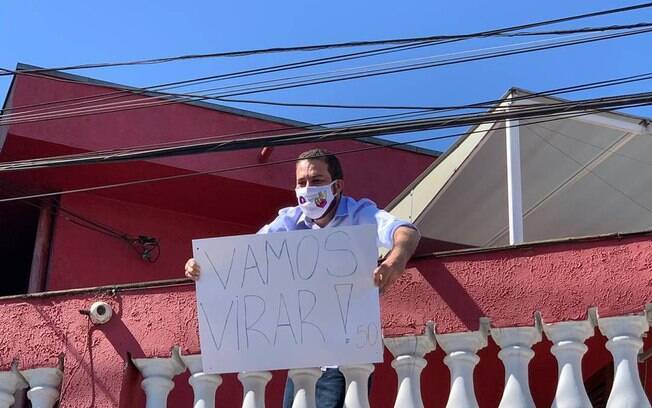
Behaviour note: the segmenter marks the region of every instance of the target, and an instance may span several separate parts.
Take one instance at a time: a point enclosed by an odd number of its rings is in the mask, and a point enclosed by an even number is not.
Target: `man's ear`
[[[336,179],[333,185],[333,194],[335,195],[342,192],[343,190],[343,180],[341,179]]]

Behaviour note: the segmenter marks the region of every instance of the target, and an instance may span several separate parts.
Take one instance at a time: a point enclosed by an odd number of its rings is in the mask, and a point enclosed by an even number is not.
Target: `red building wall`
[[[460,253],[442,257],[428,257],[414,261],[408,272],[383,298],[383,327],[385,335],[422,331],[422,316],[434,320],[438,334],[474,329],[476,317],[457,308],[469,300],[465,298],[454,304],[444,298],[463,289],[474,300],[478,310],[492,321],[494,327],[532,325],[534,311],[542,311],[547,323],[585,318],[587,307],[596,306],[601,316],[641,313],[651,297],[649,261],[652,257],[652,242],[646,235],[591,242],[546,244],[527,249],[497,250],[484,253]],[[65,356],[62,406],[132,407],[144,405],[144,395],[140,387],[140,374],[128,362],[128,357],[167,357],[172,346],[179,345],[185,355],[200,352],[193,285],[184,284],[180,286],[54,294],[33,298],[0,299],[0,322],[5,333],[0,338],[0,367],[7,370],[15,356],[20,359],[22,369],[56,365],[60,352]],[[481,408],[497,406],[503,387],[503,368],[497,356],[497,347],[490,338],[489,346],[479,352],[480,360],[475,372],[475,386]],[[534,347],[536,354],[530,365],[530,382],[536,406],[549,406],[553,398],[557,375],[555,362],[550,352],[550,343],[545,340]],[[422,391],[426,407],[444,407],[448,395],[449,373],[443,362],[443,352],[439,349],[427,355],[428,364],[422,374]],[[392,358],[386,351],[384,364],[377,366],[372,389],[372,407],[392,408],[396,392],[396,377],[389,363]],[[589,350],[584,359],[584,374],[586,378],[612,360],[604,345],[604,338],[597,333],[588,342]],[[78,312],[100,298],[112,305],[116,316],[106,325],[93,326]],[[242,390],[234,375],[226,375],[216,396],[222,406],[239,406]],[[170,394],[169,407],[189,406],[193,397],[185,374],[175,379],[176,387]],[[268,407],[279,407],[285,378],[283,372],[277,372],[267,390]],[[585,273],[571,284],[561,276],[569,265],[581,264]],[[576,302],[560,302],[560,296],[572,292]],[[431,293],[430,302],[413,295],[414,291]],[[595,276],[611,276],[611,280],[595,280]],[[652,340],[647,338],[644,348],[652,347]],[[522,291],[525,287],[535,288],[525,295]],[[507,275],[507,279],[496,279],[496,275]],[[503,288],[503,296],[497,296],[498,288]],[[646,384],[646,391],[652,391],[652,384]],[[648,368],[640,365],[642,376]],[[549,276],[543,285],[541,275]]]
[[[181,277],[184,262],[191,255],[190,242],[193,238],[253,233],[275,216],[279,208],[295,204],[293,158],[314,144],[275,148],[265,160],[260,159],[258,150],[205,154],[153,160],[0,173],[0,196],[9,197],[33,193],[61,191],[171,176],[185,178],[99,190],[88,194],[61,194],[59,205],[92,220],[132,235],[147,235],[160,239],[161,256],[155,264],[145,263],[121,241],[81,227],[69,221],[63,212],[58,213],[53,228],[46,288],[51,290]],[[84,116],[10,125],[0,155],[0,161],[5,161],[174,142],[204,137],[256,137],[246,132],[299,131],[295,125],[251,114],[240,114],[180,103]],[[369,197],[384,207],[436,158],[431,155],[384,147],[357,141],[339,141],[319,143],[333,152],[358,151],[341,155],[345,173],[345,192],[355,197]],[[73,80],[61,77],[17,76],[11,89],[11,108],[116,92],[115,88],[80,78]],[[144,101],[149,103],[159,101],[143,95],[126,94],[103,102]],[[84,104],[65,107],[46,106],[49,112],[59,109],[83,109]],[[190,173],[233,169],[241,169],[189,177]],[[264,164],[284,160],[291,161],[283,164]]]

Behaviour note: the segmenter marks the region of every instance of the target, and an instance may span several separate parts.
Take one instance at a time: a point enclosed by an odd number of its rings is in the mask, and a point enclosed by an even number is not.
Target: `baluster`
[[[607,408],[624,407],[651,407],[641,383],[638,370],[637,355],[643,346],[642,335],[650,328],[646,316],[623,316],[618,317],[599,318],[598,323],[600,330],[608,339],[606,346],[613,356],[614,366],[614,379],[612,389],[607,404]]]
[[[59,387],[64,374],[57,368],[35,368],[37,369],[26,370],[21,372],[29,384],[29,389],[26,395],[30,401],[33,408],[52,408],[60,396]]]
[[[18,375],[12,371],[8,371],[4,372],[0,372],[0,408],[10,408],[15,402],[14,394],[20,389],[28,387],[28,384]]]
[[[238,378],[243,386],[243,408],[265,408],[265,387],[272,377],[272,373],[265,371],[261,372],[244,372],[238,374]]]
[[[474,331],[476,332],[455,333],[439,335],[436,336],[437,342],[447,354],[443,362],[449,367],[451,379],[451,385],[447,407],[453,408],[456,407],[478,407],[473,384],[473,372],[476,365],[479,361],[479,357],[476,355],[477,351],[487,345],[487,339],[486,332]]]
[[[374,370],[374,364],[360,364],[340,367],[340,370],[346,378],[346,390],[344,406],[346,408],[369,408],[368,389],[368,385],[369,377]]]
[[[551,352],[556,357],[558,365],[558,382],[552,408],[583,408],[592,406],[585,389],[582,375],[581,364],[582,359],[588,348],[584,342],[594,334],[594,329],[590,321],[570,321],[544,325],[543,330],[552,343]]]
[[[146,396],[146,408],[163,408],[167,406],[167,400],[169,393],[174,387],[174,383],[172,380],[175,376],[185,371],[185,368],[177,358],[172,357],[168,358],[149,358],[131,359],[143,376],[141,386],[145,392]]]
[[[394,408],[423,408],[423,403],[421,395],[420,378],[421,371],[425,367],[427,363],[424,357],[427,353],[434,350],[436,345],[434,340],[434,336],[427,334],[419,336],[410,336],[390,338],[384,338],[384,342],[387,347],[395,358],[391,363],[397,374],[398,378],[398,390]]]
[[[497,328],[491,329],[491,335],[502,350],[497,354],[503,362],[505,369],[505,388],[498,408],[525,407],[535,407],[529,386],[528,369],[529,361],[534,357],[534,352],[531,348],[533,344],[538,343],[541,339],[541,334],[538,328],[532,327],[520,327],[516,328]]]
[[[217,389],[222,383],[222,377],[217,374],[212,374],[204,373],[202,366],[201,355],[179,356],[184,364],[190,371],[190,377],[188,381],[193,389],[194,397],[193,408],[211,408],[215,407],[215,396]]]
[[[313,408],[316,406],[315,395],[316,384],[322,373],[320,368],[304,368],[302,369],[292,369],[288,371],[288,377],[292,380],[294,387],[294,396],[292,408]]]

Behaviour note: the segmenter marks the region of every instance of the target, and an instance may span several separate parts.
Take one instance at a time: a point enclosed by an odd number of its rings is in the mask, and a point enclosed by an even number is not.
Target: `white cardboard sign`
[[[196,289],[203,371],[210,373],[224,373],[381,362],[383,354],[378,290],[373,284],[372,273],[377,263],[376,229],[374,225],[322,229],[193,240],[194,257],[201,266],[201,274]]]

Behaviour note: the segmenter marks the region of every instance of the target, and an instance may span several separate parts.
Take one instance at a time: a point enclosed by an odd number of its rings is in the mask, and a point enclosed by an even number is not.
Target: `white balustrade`
[[[21,376],[12,371],[8,371],[4,372],[0,372],[0,408],[10,408],[15,402],[14,394],[20,389],[26,388],[29,384],[26,383]]]
[[[637,355],[641,350],[643,345],[642,336],[648,330],[649,326],[646,316],[623,316],[597,319],[600,330],[608,339],[606,346],[613,356],[614,368],[614,379],[611,392],[607,404],[607,408],[624,407],[651,407],[640,381],[637,360]]]
[[[346,408],[369,408],[368,389],[368,385],[369,377],[374,370],[374,364],[361,364],[359,365],[355,365],[343,366],[339,368],[346,380],[346,390],[344,406]]]
[[[238,374],[238,378],[243,386],[243,408],[265,408],[265,387],[272,377],[272,373],[265,371],[261,372],[244,372]]]
[[[305,368],[301,369],[292,369],[288,371],[288,376],[292,381],[294,388],[294,395],[292,408],[312,408],[316,407],[315,392],[317,380],[321,377],[322,373],[321,369],[317,368]]]
[[[217,389],[222,383],[222,377],[217,374],[212,374],[204,373],[202,366],[201,355],[179,356],[184,364],[190,371],[190,377],[188,381],[193,389],[194,397],[193,408],[211,408],[215,407],[215,397]]]
[[[20,371],[29,384],[29,389],[26,395],[30,401],[33,408],[52,408],[60,396],[59,387],[64,374],[57,368],[37,368],[28,370]]]
[[[584,343],[588,338],[594,336],[594,326],[588,321],[570,321],[544,325],[543,330],[552,343],[551,352],[556,357],[558,366],[558,382],[552,408],[588,408],[592,407],[584,386],[581,365],[582,359],[588,348]]]
[[[423,369],[427,363],[424,357],[427,353],[434,350],[436,345],[434,340],[434,336],[429,334],[418,336],[410,336],[390,338],[384,338],[384,342],[386,346],[395,357],[391,364],[398,376],[398,390],[394,408],[423,408],[423,403],[421,395],[420,376]]]
[[[449,367],[451,379],[451,384],[447,407],[466,407],[470,408],[478,406],[474,390],[473,373],[475,366],[479,362],[479,358],[476,354],[479,349],[486,347],[487,343],[487,337],[486,332],[476,331],[469,332],[445,334],[436,336],[437,342],[447,355],[444,359],[444,363]]]
[[[531,349],[532,345],[541,340],[541,333],[539,329],[535,327],[514,327],[510,328],[495,328],[491,329],[491,335],[502,350],[497,354],[502,361],[505,368],[505,386],[499,406],[499,408],[524,407],[535,407],[529,386],[528,368],[529,362],[534,355],[534,351]]]
[[[149,358],[131,359],[143,376],[141,386],[145,392],[146,396],[146,408],[163,408],[167,406],[167,400],[169,393],[174,387],[174,383],[172,380],[175,376],[186,370],[179,358],[172,357],[168,358]]]

